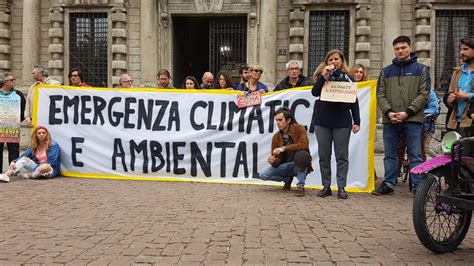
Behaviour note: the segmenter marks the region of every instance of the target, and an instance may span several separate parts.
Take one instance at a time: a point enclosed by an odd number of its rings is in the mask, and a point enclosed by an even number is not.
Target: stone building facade
[[[391,62],[393,55],[391,42],[394,37],[403,34],[411,37],[414,42],[414,49],[421,62],[428,64],[431,68],[434,83],[440,83],[442,78],[437,64],[447,65],[445,55],[449,49],[455,54],[456,47],[450,47],[445,40],[437,42],[437,32],[441,31],[448,35],[443,39],[456,38],[459,31],[473,35],[474,0],[457,1],[453,0],[40,0],[0,0],[0,69],[15,72],[20,87],[24,90],[32,83],[31,70],[33,65],[40,64],[49,68],[51,77],[67,84],[68,70],[74,66],[95,72],[94,67],[82,62],[81,56],[99,59],[103,76],[96,86],[114,86],[121,74],[127,72],[133,76],[136,84],[149,85],[155,84],[156,74],[160,68],[170,69],[176,85],[181,82],[175,75],[182,77],[186,74],[187,68],[198,63],[186,57],[202,53],[208,56],[201,57],[204,70],[207,63],[213,64],[213,69],[222,69],[226,63],[221,58],[211,62],[211,54],[227,57],[236,46],[228,46],[223,39],[216,46],[213,42],[230,32],[227,21],[239,19],[242,38],[232,32],[234,40],[240,41],[242,57],[231,62],[227,67],[233,72],[239,63],[258,63],[264,66],[263,81],[272,87],[286,76],[285,63],[291,59],[300,60],[304,66],[303,74],[310,75],[314,70],[314,64],[322,60],[312,50],[336,48],[343,49],[350,64],[361,63],[369,67],[369,76],[376,79],[381,68]],[[103,25],[102,37],[98,37],[94,23]],[[103,52],[87,52],[91,42]],[[216,24],[216,35],[210,36],[208,25]],[[76,29],[81,22],[88,21],[86,29]],[[73,46],[86,52],[78,55],[73,53]],[[436,48],[443,51],[437,60]],[[201,47],[212,47],[214,51],[207,51]]]

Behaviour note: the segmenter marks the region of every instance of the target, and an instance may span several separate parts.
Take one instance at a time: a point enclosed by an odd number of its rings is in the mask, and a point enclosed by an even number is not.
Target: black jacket
[[[284,79],[275,87],[274,91],[277,91],[292,88],[298,87],[307,86],[313,85],[311,80],[308,78],[302,75],[298,75],[298,80],[295,86],[294,86],[289,82],[289,78],[288,76]]]
[[[351,128],[353,124],[360,125],[360,116],[358,99],[356,97],[356,101],[353,103],[348,103],[328,102],[317,100],[315,105],[314,125],[319,126],[330,128]],[[321,95],[321,91],[326,81],[322,75],[319,75],[317,79],[315,84],[312,89],[312,95],[318,97]],[[347,75],[345,75],[340,79],[334,81],[349,81]]]

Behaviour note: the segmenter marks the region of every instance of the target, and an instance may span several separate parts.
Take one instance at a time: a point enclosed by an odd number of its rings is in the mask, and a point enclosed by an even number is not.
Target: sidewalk
[[[400,183],[393,196],[376,197],[366,193],[350,193],[348,200],[339,200],[334,196],[322,199],[317,197],[317,190],[308,190],[306,197],[298,198],[291,192],[283,192],[280,187],[173,182],[127,181],[69,178],[59,178],[43,181],[13,179],[12,183],[0,183],[0,225],[0,265],[41,264],[128,265],[132,264],[179,265],[285,265],[289,264],[340,265],[400,265],[405,264],[414,265],[474,265],[474,230],[470,231],[459,249],[452,253],[439,255],[431,253],[420,244],[413,229],[411,213],[413,195],[408,192],[407,184]],[[381,156],[376,156],[379,176]]]

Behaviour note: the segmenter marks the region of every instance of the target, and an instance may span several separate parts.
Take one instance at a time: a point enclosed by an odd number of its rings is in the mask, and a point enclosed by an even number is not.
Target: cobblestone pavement
[[[0,265],[38,264],[103,265],[153,264],[160,265],[180,264],[185,265],[232,265],[249,264],[284,265],[288,264],[343,265],[363,264],[376,265],[429,264],[444,265],[461,264],[474,265],[474,228],[468,235],[459,249],[452,253],[437,255],[430,252],[420,244],[414,232],[411,216],[412,197],[405,184],[400,185],[394,196],[378,197],[362,193],[350,193],[349,200],[339,200],[334,196],[323,199],[316,197],[317,190],[309,190],[306,197],[298,198],[291,192],[283,192],[279,187],[246,185],[232,185],[174,182],[124,181],[66,178],[59,178],[45,181],[19,180],[0,184]]]

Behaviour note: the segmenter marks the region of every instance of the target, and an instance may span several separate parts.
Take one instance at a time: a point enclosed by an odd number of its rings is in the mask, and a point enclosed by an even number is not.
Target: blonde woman
[[[8,170],[4,174],[0,175],[0,181],[9,182],[11,176],[16,175],[24,179],[33,178],[50,178],[58,176],[60,171],[60,149],[58,144],[52,140],[51,136],[47,128],[38,125],[33,131],[28,148],[20,157],[12,162],[11,163]]]
[[[326,197],[332,195],[331,188],[331,181],[332,177],[331,168],[331,164],[332,146],[334,146],[337,168],[336,176],[338,189],[337,195],[339,199],[347,199],[348,195],[345,190],[349,165],[348,155],[351,132],[356,134],[360,129],[360,117],[358,99],[353,103],[331,102],[322,101],[318,99],[315,104],[315,116],[314,120],[316,137],[317,138],[320,170],[323,188],[318,194],[319,197]],[[348,75],[349,71],[344,55],[338,50],[332,50],[326,53],[325,60],[318,68],[313,75],[317,81],[312,89],[312,95],[316,97],[320,97],[323,86],[328,81],[353,82]]]
[[[350,70],[349,75],[355,83],[356,82],[367,81],[368,79],[368,73],[367,69],[364,65],[360,64],[355,64]]]

